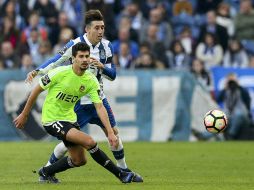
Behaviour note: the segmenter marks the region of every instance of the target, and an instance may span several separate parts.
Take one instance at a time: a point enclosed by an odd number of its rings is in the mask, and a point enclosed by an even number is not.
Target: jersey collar
[[[100,44],[100,42],[98,43],[94,46],[91,44],[87,37],[87,33],[86,32],[83,36],[85,40],[85,41],[89,46],[94,48],[97,47],[98,48]]]

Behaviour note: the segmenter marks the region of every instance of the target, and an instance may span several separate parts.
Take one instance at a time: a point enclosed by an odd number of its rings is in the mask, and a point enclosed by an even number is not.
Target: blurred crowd
[[[209,87],[211,82],[209,74],[211,67],[217,66],[247,68],[254,67],[254,19],[253,0],[0,0],[0,69],[13,69],[19,68],[25,71],[29,71],[35,68],[60,50],[69,40],[84,34],[84,12],[90,9],[100,9],[105,18],[105,37],[112,42],[114,53],[114,61],[119,69],[135,69],[139,68],[181,70],[192,72],[200,82]]]

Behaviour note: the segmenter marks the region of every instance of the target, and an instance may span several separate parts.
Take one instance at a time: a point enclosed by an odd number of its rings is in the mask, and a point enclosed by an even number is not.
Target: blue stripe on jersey
[[[35,69],[37,70],[42,69],[46,67],[52,63],[56,61],[61,58],[61,56],[58,52],[55,56],[49,59],[41,65]]]
[[[86,42],[83,35],[81,36],[80,37],[81,42]]]
[[[111,64],[111,68],[107,67],[104,68],[102,73],[107,76],[111,79],[114,80],[116,77],[116,69],[115,64]]]
[[[55,62],[61,58],[62,56],[67,50],[68,49],[75,44],[74,43],[71,39],[64,47],[63,49],[59,51],[56,55],[45,62],[36,69],[37,70],[42,69]]]
[[[106,56],[106,51],[102,43],[100,41],[100,44],[98,48],[99,50],[99,58],[101,63],[105,64],[106,62],[107,57]]]

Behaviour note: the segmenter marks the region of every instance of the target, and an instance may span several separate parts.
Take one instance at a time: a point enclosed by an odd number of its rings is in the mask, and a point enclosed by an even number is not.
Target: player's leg
[[[60,125],[62,130],[57,130],[58,135],[54,135],[57,133],[49,133],[57,137],[62,139],[66,143],[66,142],[73,143],[74,146],[79,145],[88,150],[94,160],[99,164],[112,173],[124,183],[128,183],[131,182],[134,175],[133,173],[129,173],[123,172],[112,162],[102,150],[100,150],[96,142],[88,135],[75,128],[73,125],[67,122],[57,122],[57,125]],[[53,176],[57,173],[61,172],[76,166],[80,166],[85,164],[86,160],[82,156],[83,152],[77,150],[74,153],[75,157],[70,151],[70,157],[66,157],[62,158],[55,163],[49,166],[43,168],[39,171],[39,175],[42,175],[49,178],[49,177]],[[53,130],[56,131],[53,127],[49,128],[45,128],[48,132]],[[54,127],[57,129],[60,127]]]
[[[79,100],[75,106],[75,111],[78,117],[78,122],[79,126],[83,127],[83,126],[87,125],[92,116],[91,109],[88,107],[92,105],[85,106],[80,105],[80,101]],[[63,142],[60,142],[54,149],[54,150],[51,155],[46,165],[46,166],[50,165],[54,163],[64,156],[65,155],[67,151],[67,147],[65,146]]]
[[[116,148],[112,146],[111,147],[109,143],[109,145],[112,152],[117,162],[117,166],[121,168],[121,169],[125,169],[128,168],[125,159],[124,150],[122,141],[117,129],[115,126],[116,126],[116,123],[114,115],[112,110],[106,98],[104,99],[103,100],[103,104],[107,111],[109,117],[110,123],[114,131],[114,132],[118,139],[118,147]],[[107,137],[107,133],[105,129],[100,120],[99,121],[99,127],[100,125]]]
[[[109,117],[110,123],[114,132],[118,139],[118,144],[117,148],[114,147],[109,144],[109,146],[117,162],[117,166],[122,169],[121,170],[129,172],[131,171],[128,167],[126,162],[125,159],[124,149],[122,141],[117,128],[115,118],[112,110],[106,98],[102,100],[104,101],[103,102],[104,106],[106,109]],[[104,132],[107,137],[107,132],[100,120],[101,119],[94,119],[94,122],[98,124]],[[143,178],[140,175],[136,174],[133,179],[133,182],[143,182]]]
[[[67,152],[68,150],[66,146],[65,146],[63,142],[58,143],[55,147],[54,150],[49,159],[46,165],[47,166],[48,166],[54,163],[64,156]]]

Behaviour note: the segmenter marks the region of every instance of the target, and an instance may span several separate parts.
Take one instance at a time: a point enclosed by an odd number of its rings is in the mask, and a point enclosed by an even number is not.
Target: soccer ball
[[[228,122],[225,113],[220,110],[214,109],[216,110],[212,110],[206,113],[204,117],[204,124],[206,128],[207,131],[211,133],[219,133],[223,131],[227,126]]]

